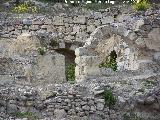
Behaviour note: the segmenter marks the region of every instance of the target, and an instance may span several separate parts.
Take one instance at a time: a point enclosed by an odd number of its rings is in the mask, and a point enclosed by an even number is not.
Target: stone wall
[[[23,33],[23,34],[19,36],[16,40],[8,39],[2,39],[0,40],[1,42],[0,47],[2,50],[0,56],[0,81],[4,83],[16,82],[18,84],[41,84],[58,83],[56,82],[61,83],[66,81],[65,70],[65,58],[63,55],[59,54],[52,50],[49,51],[43,48],[43,46],[40,41],[36,36],[31,35],[27,33]],[[43,49],[44,51],[44,55],[40,54],[40,50],[39,52],[38,49]]]
[[[51,85],[47,87],[31,87],[27,86],[23,87],[17,86],[12,86],[8,85],[8,87],[2,87],[1,85],[0,98],[0,119],[4,120],[17,118],[17,114],[29,112],[34,114],[35,116],[39,116],[36,118],[42,120],[46,119],[59,120],[63,119],[70,120],[85,120],[89,119],[96,120],[112,120],[110,119],[120,120],[121,116],[113,110],[110,110],[105,104],[105,103],[104,99],[96,98],[91,95],[87,96],[88,92],[86,95],[83,93],[87,92],[86,88],[85,88],[80,85],[71,86],[69,85],[61,85],[55,84],[57,85]]]
[[[146,64],[151,63],[155,61],[157,61],[154,56],[158,54],[160,52],[159,48],[160,44],[159,38],[156,38],[159,36],[159,32],[160,26],[158,21],[157,20],[160,16],[159,12],[155,10],[157,12],[150,11],[151,13],[148,11],[144,12],[144,16],[140,16],[137,14],[132,15],[122,16],[118,19],[120,21],[112,21],[112,22],[105,25],[97,28],[90,36],[86,41],[85,45],[82,47],[77,48],[75,52],[77,57],[76,58],[76,74],[77,80],[87,79],[84,77],[95,76],[99,76],[101,75],[99,66],[102,62],[111,52],[111,51],[115,50],[117,54],[117,59],[116,59],[118,67],[118,70],[135,70],[142,69],[140,68]],[[151,15],[152,12],[155,14]]]
[[[99,26],[100,26],[117,21],[121,20],[121,19],[123,12],[120,7],[110,8],[97,11],[85,10],[87,9],[79,8],[70,8],[60,4],[57,4],[53,6],[53,10],[52,7],[49,15],[37,14],[18,14],[20,15],[14,14],[6,13],[1,12],[0,17],[1,15],[0,24],[0,29],[1,29],[0,33],[1,37],[10,38],[15,38],[22,33],[26,32],[30,32],[33,34],[37,34],[43,36],[43,35],[51,37],[56,37],[58,36],[59,41],[64,42],[80,42],[84,43],[85,41],[94,30]],[[125,9],[129,9],[126,6]],[[117,18],[114,16],[118,16]],[[132,9],[131,11],[128,12],[132,12]]]
[[[150,9],[145,12],[134,12],[132,9],[128,8],[124,10],[125,6],[96,11],[86,11],[83,9],[71,8],[68,13],[62,5],[59,11],[57,8],[53,16],[41,15],[28,15],[30,14],[18,15],[22,17],[17,19],[17,15],[10,15],[6,16],[1,12],[1,37],[4,39],[0,39],[0,98],[0,119],[15,119],[17,118],[15,114],[30,112],[35,114],[40,119],[49,119],[86,120],[123,120],[124,114],[130,110],[133,114],[132,109],[140,110],[139,115],[151,114],[146,120],[150,118],[156,119],[160,118],[159,114],[155,117],[155,113],[159,113],[159,81],[159,75],[160,71],[159,66],[160,55],[159,40],[159,31],[160,25],[159,21],[160,13],[159,8],[153,9],[155,8]],[[64,43],[68,42],[73,44],[79,42],[84,43],[84,47],[80,47],[75,50],[76,58],[76,78],[79,83],[72,85],[68,83],[65,83],[65,59],[63,55],[56,53],[54,49],[45,48],[45,55],[40,55],[37,50],[39,47],[43,48],[42,43],[47,43],[53,38],[58,39],[63,47],[65,47]],[[99,69],[99,65],[107,55],[109,55],[112,50],[116,50],[118,57],[118,71],[114,72],[109,69]],[[116,104],[113,108],[109,108],[105,103],[101,93],[108,87],[113,89],[113,93],[117,100]],[[145,109],[138,109],[137,104],[142,105]],[[71,46],[74,49],[79,46]],[[63,84],[54,84],[58,82]],[[146,107],[148,111],[145,112]]]

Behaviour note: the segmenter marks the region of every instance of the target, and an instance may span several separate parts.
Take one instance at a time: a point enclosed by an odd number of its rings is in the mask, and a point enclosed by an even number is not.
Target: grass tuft
[[[148,0],[142,0],[139,2],[137,2],[133,4],[133,8],[138,11],[144,11],[151,7],[150,2],[149,4]]]

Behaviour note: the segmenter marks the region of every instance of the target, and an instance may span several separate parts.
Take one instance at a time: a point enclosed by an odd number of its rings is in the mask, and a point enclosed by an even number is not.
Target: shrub
[[[133,4],[133,8],[137,10],[138,11],[143,11],[147,10],[150,6],[149,2],[147,1],[149,0],[142,0]]]
[[[38,118],[35,114],[34,116],[34,113],[30,112],[16,112],[15,115],[15,117],[20,118],[28,118],[30,120],[38,120]]]
[[[141,83],[146,87],[152,87],[156,85],[158,83],[156,81],[152,80],[145,80]]]
[[[37,7],[29,3],[22,3],[24,4],[19,4],[19,5],[14,7],[12,11],[12,12],[19,13],[31,13],[29,12],[33,13],[37,13],[38,12]]]
[[[66,66],[66,76],[68,82],[69,80],[72,84],[73,81],[75,81],[75,65],[70,63],[69,65],[69,62]]]
[[[111,4],[107,4],[95,3],[89,3],[85,5],[84,4],[84,8],[86,8],[92,10],[106,9],[107,8],[110,6],[111,6]]]
[[[37,50],[40,55],[44,55],[45,53],[45,49],[43,48],[38,48]]]
[[[50,46],[53,47],[57,47],[58,45],[58,44],[57,40],[53,39],[51,39],[50,42]]]
[[[141,117],[137,116],[138,115],[133,112],[131,112],[129,113],[127,115],[127,113],[123,115],[123,119],[126,120],[143,120]]]
[[[116,60],[117,56],[115,51],[112,51],[109,57],[106,58],[104,62],[103,62],[99,65],[100,69],[102,67],[110,68],[114,70],[115,72],[117,69],[117,64]]]
[[[102,93],[104,100],[105,98],[105,103],[110,107],[114,105],[115,105],[116,101],[116,98],[115,98],[111,89],[107,89]]]

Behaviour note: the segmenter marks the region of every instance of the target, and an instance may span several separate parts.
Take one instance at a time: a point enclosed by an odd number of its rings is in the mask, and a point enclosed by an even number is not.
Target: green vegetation
[[[144,11],[148,9],[148,7],[149,9],[151,5],[149,4],[148,0],[139,0],[139,1],[134,3],[133,6],[134,9],[138,11]]]
[[[53,47],[57,47],[59,45],[56,39],[51,39],[50,42],[50,46]]]
[[[117,55],[115,51],[112,51],[109,56],[109,57],[106,58],[104,62],[103,62],[99,65],[100,69],[102,67],[110,68],[114,70],[115,72],[117,69],[117,62],[116,61]]]
[[[140,88],[139,90],[138,88],[138,92],[144,93],[145,89],[144,88]]]
[[[105,9],[111,6],[111,4],[106,4],[94,3],[90,3],[92,4],[88,4],[84,5],[84,9],[85,8],[92,10]]]
[[[21,3],[23,4],[19,4],[13,8],[12,12],[19,13],[37,13],[38,11],[37,7],[30,3]]]
[[[102,94],[103,98],[105,99],[105,103],[110,107],[114,105],[115,105],[116,101],[116,98],[115,98],[111,89],[106,89]]]
[[[128,113],[127,115],[127,113],[123,115],[124,119],[125,120],[144,120],[136,115],[138,114],[136,114],[132,112]]]
[[[152,80],[145,80],[141,83],[146,87],[150,87],[155,86],[157,82]]]
[[[28,118],[30,120],[38,120],[38,118],[34,113],[30,112],[16,112],[15,115],[16,118]]]
[[[75,79],[75,65],[70,63],[69,62],[66,66],[66,75],[67,81],[71,82],[69,83],[74,83]]]
[[[45,49],[41,47],[42,48],[38,48],[37,50],[40,55],[44,55],[45,53]]]

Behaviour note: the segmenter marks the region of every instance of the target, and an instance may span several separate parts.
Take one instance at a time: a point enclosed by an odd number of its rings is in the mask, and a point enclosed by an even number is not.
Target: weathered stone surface
[[[155,99],[154,96],[149,96],[145,101],[146,104],[150,104],[154,103]]]
[[[102,18],[102,16],[101,12],[94,12],[94,19],[98,19]]]
[[[104,104],[100,102],[98,102],[97,105],[97,110],[103,110],[104,108]]]
[[[25,33],[23,34],[16,39],[18,40],[12,41],[14,42],[10,45],[9,49],[9,53],[11,56],[16,54],[19,55],[26,55],[30,53],[34,50],[38,50],[36,49],[41,46],[40,43],[40,41],[35,36],[31,36],[31,34]]]
[[[64,25],[64,18],[63,17],[55,16],[53,19],[53,24],[56,25]]]
[[[32,23],[33,22],[29,19],[24,19],[23,22],[24,25],[31,25]]]
[[[85,24],[86,22],[86,17],[84,16],[77,16],[79,17],[74,17],[74,23],[79,24]]]
[[[39,29],[39,26],[37,25],[33,25],[29,27],[29,29],[34,31]]]
[[[92,32],[95,30],[95,26],[93,25],[89,25],[91,26],[87,26],[87,32],[91,33]]]
[[[44,22],[44,24],[48,25],[52,24],[52,20],[50,19],[45,19]]]
[[[34,66],[35,71],[32,72],[36,75],[36,79],[39,80],[44,80],[41,82],[47,82],[47,81],[51,83],[53,82],[56,83],[56,82],[60,83],[65,82],[65,69],[64,56],[60,55],[53,55],[45,53],[47,54],[43,56],[39,56],[37,59],[37,64],[38,65]]]
[[[154,49],[152,50],[160,51],[160,28],[156,28],[154,29],[148,34],[148,38],[145,39],[146,44],[149,49]]]
[[[4,40],[0,40],[0,96],[0,119],[11,119],[6,113],[11,111],[26,112],[32,112],[42,119],[47,119],[56,120],[62,119],[85,120],[89,119],[96,120],[112,120],[110,119],[119,120],[123,119],[123,114],[127,114],[123,111],[129,111],[136,107],[136,103],[138,103],[147,111],[151,112],[145,116],[142,108],[138,114],[146,117],[144,119],[159,119],[158,113],[159,109],[159,90],[156,91],[159,80],[159,48],[158,39],[159,35],[158,31],[160,25],[158,20],[159,14],[158,10],[150,9],[148,13],[130,11],[130,9],[125,10],[125,13],[118,7],[102,10],[98,10],[98,12],[83,9],[71,8],[68,13],[63,5],[59,4],[51,6],[54,8],[51,14],[53,14],[53,19],[51,15],[41,16],[35,14],[30,16],[27,14],[21,15],[21,19],[12,16],[11,18],[5,17],[1,17],[0,30],[1,37],[11,37],[11,41]],[[64,56],[57,54],[49,44],[50,40],[55,38],[60,44],[59,48],[69,47],[74,51],[76,47],[81,46],[85,43],[83,47],[78,48],[75,52],[76,56],[76,78],[79,83],[72,84],[66,83],[58,84],[65,81],[65,63]],[[105,89],[106,87],[112,88],[115,96],[117,99],[115,107],[115,111],[105,106],[104,100],[99,99],[100,95]],[[114,49],[117,56],[117,71],[114,71],[110,68],[99,68],[99,66]],[[38,52],[38,48],[44,48],[44,54],[42,55]],[[22,36],[17,39],[15,38],[23,32]],[[64,46],[65,42],[69,43],[69,46]],[[28,32],[25,36],[24,32]],[[153,43],[150,43],[153,38]],[[99,27],[93,31],[96,27]],[[100,25],[107,24],[104,26]],[[116,111],[117,109],[120,113]]]
[[[145,42],[144,38],[137,38],[139,39],[135,40],[135,43],[141,47],[144,47],[145,46]]]
[[[114,22],[114,18],[110,16],[106,16],[108,17],[105,17],[101,19],[102,25],[110,23],[113,23]]]
[[[143,24],[144,26],[144,20],[142,19],[135,21],[133,25],[133,29],[134,31],[138,31]]]
[[[61,119],[65,118],[67,114],[66,113],[64,109],[58,110],[60,109],[55,109],[54,111],[54,115],[56,118],[57,119]]]

